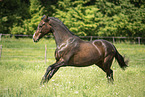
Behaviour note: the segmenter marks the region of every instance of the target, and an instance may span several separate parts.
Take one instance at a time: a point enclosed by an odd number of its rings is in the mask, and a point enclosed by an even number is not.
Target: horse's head
[[[39,23],[36,31],[33,36],[33,38],[34,42],[38,42],[39,40],[40,39],[45,35],[49,33],[50,31],[51,33],[51,26],[49,25],[49,21],[48,17],[44,15],[41,19],[40,23]]]

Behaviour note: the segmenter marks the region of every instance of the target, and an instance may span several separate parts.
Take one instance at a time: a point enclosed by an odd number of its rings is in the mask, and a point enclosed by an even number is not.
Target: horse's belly
[[[99,53],[93,50],[85,50],[83,51],[82,51],[73,56],[70,60],[69,63],[70,67],[71,65],[74,66],[81,67],[88,66],[94,64],[95,64],[101,60],[101,56],[98,54]]]

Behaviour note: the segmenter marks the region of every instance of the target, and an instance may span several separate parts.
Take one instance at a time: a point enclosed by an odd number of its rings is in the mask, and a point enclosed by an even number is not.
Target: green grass
[[[115,44],[116,47],[121,54],[127,56],[125,57],[130,59],[129,66],[125,71],[121,70],[121,69],[116,61],[113,62],[112,68],[114,72],[114,80],[115,78],[114,84],[108,84],[105,73],[101,69],[94,65],[89,67],[80,68],[72,67],[65,67],[60,69],[48,83],[43,86],[40,86],[41,77],[43,76],[47,67],[55,62],[54,53],[55,43],[53,39],[48,40],[44,39],[37,43],[33,43],[32,39],[26,38],[15,39],[13,38],[2,38],[2,42],[1,40],[0,43],[3,47],[2,52],[2,56],[0,60],[0,97],[46,97],[84,97],[145,97],[145,45],[129,44],[121,43]],[[45,51],[45,44],[47,44],[47,63],[46,65],[44,59]]]

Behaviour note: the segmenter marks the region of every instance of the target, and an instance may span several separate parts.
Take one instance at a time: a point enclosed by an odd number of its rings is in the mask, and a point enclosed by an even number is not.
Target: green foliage
[[[40,18],[41,15],[42,17],[42,12],[44,8],[43,6],[42,8],[40,1],[36,0],[30,0],[30,5],[29,10],[31,15],[31,19],[28,18],[28,19],[23,20],[23,25],[16,25],[18,26],[14,25],[14,27],[13,27],[11,32],[13,33],[11,34],[21,34],[32,35],[37,27],[37,26],[40,21],[41,16]]]
[[[19,25],[20,27],[23,23],[23,21],[25,18],[29,18],[30,16],[30,15],[29,11],[28,6],[25,2],[21,2],[20,0],[10,0],[12,1],[7,0],[4,0],[0,1],[0,10],[1,8],[0,13],[1,13],[0,18],[1,22],[0,23],[0,29],[1,27],[0,33],[4,33],[8,34],[6,33],[11,33],[11,29],[12,29],[14,25],[17,26]]]
[[[79,0],[81,1],[75,1],[69,5],[67,3],[65,6],[65,2],[61,1],[58,6],[59,6],[58,8],[61,6],[61,8],[65,8],[65,11],[62,11],[61,9],[57,9],[57,12],[53,14],[55,16],[61,19],[68,28],[70,28],[70,30],[78,35],[86,36],[87,35],[97,35],[97,27],[100,25],[96,22],[100,19],[96,18],[98,17],[102,18],[99,15],[98,10],[99,10],[98,8],[94,8],[94,6],[82,6],[88,1]],[[64,6],[66,7],[63,7]]]
[[[145,25],[144,21],[145,17],[145,9],[143,5],[141,8],[139,8],[134,6],[134,4],[131,4],[129,0],[121,0],[119,4],[115,3],[109,2],[106,0],[93,2],[95,3],[93,4],[92,5],[90,0],[85,1],[83,0],[70,1],[68,0],[58,1],[58,6],[54,7],[56,9],[56,13],[52,14],[55,16],[59,18],[67,25],[70,30],[78,35],[87,35],[108,36],[130,36],[128,37],[135,36],[140,36],[144,37],[145,35],[144,33],[145,29]],[[67,3],[70,2],[72,3]]]
[[[0,28],[0,33],[21,34],[33,34],[35,31],[42,15],[45,14],[50,16],[57,17],[64,22],[64,23],[70,30],[71,31],[78,35],[85,36],[95,35],[98,36],[116,36],[137,37],[145,37],[145,4],[144,0],[52,0],[54,1],[48,0],[11,0],[10,4],[8,0],[4,0],[0,5],[1,5],[1,15],[2,13],[0,20],[1,20],[0,24],[1,30]]]

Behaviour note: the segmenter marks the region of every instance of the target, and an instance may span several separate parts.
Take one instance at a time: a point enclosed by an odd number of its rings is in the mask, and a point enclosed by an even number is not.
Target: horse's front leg
[[[46,82],[48,82],[58,70],[60,67],[56,68],[53,68],[55,69],[51,70],[50,74],[47,76]]]
[[[60,67],[64,65],[64,62],[62,61],[58,61],[58,62],[48,67],[45,74],[42,79],[40,84],[42,85],[44,83],[48,82],[52,77],[58,70]]]
[[[40,84],[42,84],[46,82],[47,78],[47,76],[51,71],[54,64],[52,65],[47,68],[45,73],[44,76],[43,76]]]

